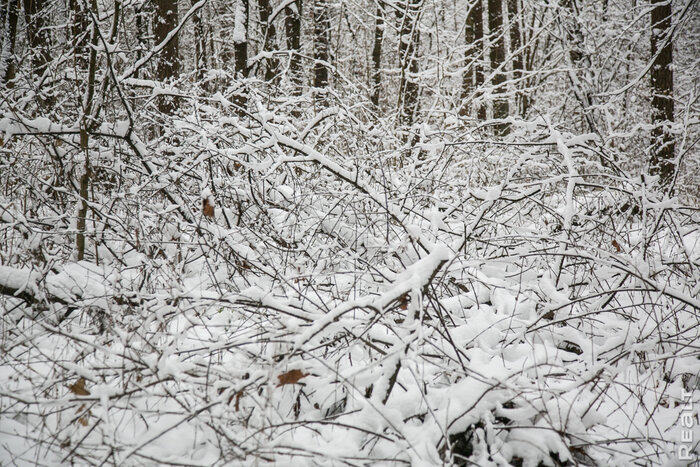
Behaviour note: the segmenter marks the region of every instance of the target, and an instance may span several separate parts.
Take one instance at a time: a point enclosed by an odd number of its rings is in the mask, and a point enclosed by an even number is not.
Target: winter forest
[[[687,0],[0,0],[0,465],[228,466],[233,465],[394,466],[698,466],[700,447],[700,1]]]

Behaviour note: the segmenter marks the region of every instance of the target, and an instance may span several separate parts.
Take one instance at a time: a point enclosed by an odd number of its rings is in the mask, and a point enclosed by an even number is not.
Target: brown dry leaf
[[[88,418],[90,414],[89,410],[86,414],[78,418],[77,421],[80,425],[85,426],[83,427],[88,426]],[[80,413],[81,412],[85,409],[86,405],[85,404],[81,404],[79,408],[76,410],[76,414]]]
[[[284,385],[290,384],[294,384],[298,383],[300,379],[309,375],[308,373],[303,373],[301,370],[295,369],[282,374],[278,376],[279,384],[278,382],[277,387],[280,387]]]
[[[400,309],[403,310],[407,310],[410,302],[410,297],[408,293],[405,294],[398,298]]]
[[[204,216],[211,218],[213,218],[215,213],[214,208],[214,206],[210,203],[208,199],[204,199],[203,201],[203,205],[202,210]]]
[[[68,386],[69,390],[74,394],[81,396],[87,396],[91,394],[85,387],[86,382],[84,378],[79,378],[75,383]]]
[[[611,243],[614,248],[615,246],[615,248],[618,253],[622,252],[622,249],[619,243],[614,239],[613,239]]]
[[[240,391],[236,393],[235,397],[235,401],[234,408],[237,413],[240,409],[240,400],[243,394],[243,391]]]
[[[54,143],[56,147],[59,147],[63,145],[63,140],[59,138],[55,138],[55,142]]]
[[[0,147],[4,145],[4,142],[2,138],[0,138]]]

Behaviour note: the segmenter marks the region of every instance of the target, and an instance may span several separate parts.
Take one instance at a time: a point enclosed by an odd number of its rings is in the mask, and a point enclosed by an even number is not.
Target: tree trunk
[[[482,106],[471,105],[468,100],[473,98],[475,91],[481,87],[484,83],[484,78],[482,61],[483,55],[483,7],[482,0],[476,0],[472,7],[468,10],[465,26],[465,70],[463,74],[462,91],[462,105],[459,112],[461,116],[468,116],[470,107],[477,110],[478,119],[486,119],[485,108]]]
[[[301,93],[300,47],[301,29],[301,16],[302,4],[301,0],[297,0],[284,10],[286,11],[285,21],[286,44],[290,55],[289,68],[289,78],[293,88],[293,94],[297,95]]]
[[[328,85],[329,77],[329,73],[327,65],[329,56],[328,57],[329,41],[328,36],[330,27],[328,15],[328,8],[326,0],[314,0],[313,10],[314,24],[314,87],[319,88],[324,88]]]
[[[241,80],[247,78],[248,68],[248,27],[249,5],[248,0],[236,0],[235,20],[233,36],[234,50],[234,68],[236,79]],[[239,114],[245,113],[245,108],[247,101],[247,96],[244,89],[239,88],[238,92],[235,95],[233,101],[239,108]]]
[[[381,64],[382,46],[384,31],[384,11],[380,1],[378,4],[375,20],[374,42],[372,54],[373,67],[372,76],[372,89],[371,102],[375,108],[379,108],[379,103],[381,88],[381,83],[382,79],[381,72]]]
[[[399,45],[400,75],[398,108],[399,118],[399,125],[407,129],[413,124],[418,108],[418,95],[419,87],[415,77],[418,71],[418,64],[417,55],[420,38],[419,19],[422,0],[405,0],[403,15],[401,11],[397,11],[401,23],[400,28]]]
[[[653,8],[651,12],[651,49],[652,57],[656,57],[651,69],[652,115],[654,126],[652,133],[654,145],[650,163],[650,174],[660,176],[660,186],[666,188],[671,187],[674,174],[675,163],[674,159],[675,145],[673,136],[668,130],[668,126],[673,123],[674,117],[672,56],[671,24],[672,16],[672,6],[670,0],[652,0]]]
[[[50,37],[49,33],[42,10],[44,9],[43,0],[23,0],[25,15],[26,32],[29,50],[32,54],[32,64],[33,72],[37,77],[42,75],[49,61]]]
[[[144,1],[143,3],[134,5],[135,28],[137,47],[136,45],[136,62],[140,61],[143,55],[144,50],[146,50],[148,45],[147,43],[148,29],[148,22],[146,18],[149,18],[146,7],[147,3]],[[135,75],[136,79],[141,77],[141,69],[137,69]]]
[[[177,27],[178,23],[178,4],[177,0],[156,0],[155,5],[155,25],[154,29],[155,41],[158,44],[165,40],[169,33]],[[178,76],[180,68],[178,40],[178,36],[174,36],[162,50],[157,61],[157,79],[161,81],[166,81]],[[175,103],[171,98],[164,96],[159,96],[159,101],[158,106],[160,111],[168,114],[172,113],[175,107]]]
[[[495,95],[502,94],[505,90],[503,84],[506,80],[506,76],[503,67],[505,59],[505,40],[503,28],[503,12],[501,0],[488,0],[488,7],[489,33],[491,38],[490,45],[490,61],[492,73],[492,78],[493,92]],[[507,99],[495,97],[493,101],[493,117],[496,119],[503,119],[507,117],[509,112],[508,103]],[[504,123],[500,123],[495,127],[498,134],[506,134],[508,131],[508,125]]]
[[[0,3],[4,18],[2,26],[2,32],[3,44],[0,53],[0,77],[2,80],[1,86],[8,87],[12,87],[12,81],[15,77],[16,73],[15,52],[16,37],[18,18],[19,0],[6,0]]]
[[[202,9],[193,16],[194,42],[195,49],[194,62],[197,80],[203,80],[208,61],[206,45],[206,39],[202,19]],[[198,0],[191,0],[191,5],[195,5]]]
[[[272,8],[269,0],[259,0],[258,5],[259,15],[262,27],[263,45],[263,51],[267,52],[271,51],[276,37],[276,30],[274,24],[268,21],[272,12]],[[269,82],[274,81],[278,73],[279,62],[276,57],[271,57],[266,60],[265,73],[265,80]]]
[[[508,8],[510,39],[512,62],[512,75],[516,91],[516,108],[520,108],[520,114],[524,115],[526,108],[524,100],[525,98],[525,93],[520,91],[522,87],[520,80],[522,79],[524,64],[523,53],[520,49],[522,44],[520,32],[520,15],[519,0],[508,0],[507,4]]]
[[[88,62],[87,53],[87,33],[89,29],[89,22],[88,13],[81,5],[80,0],[69,0],[71,16],[71,28],[72,44],[77,68],[83,70],[87,67]]]

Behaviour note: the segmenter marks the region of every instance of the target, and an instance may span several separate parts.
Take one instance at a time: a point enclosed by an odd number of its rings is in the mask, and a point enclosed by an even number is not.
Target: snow
[[[182,101],[172,114],[160,114],[155,100],[169,84],[147,79],[166,41],[135,54],[130,27],[119,31],[118,42],[98,47],[99,80],[107,78],[103,50],[119,53],[117,83],[107,79],[87,154],[77,144],[78,99],[62,99],[48,112],[37,104],[50,85],[54,96],[84,96],[83,73],[69,54],[58,54],[41,82],[27,69],[0,103],[0,373],[0,464],[175,465],[487,465],[673,465],[686,432],[681,424],[697,420],[700,403],[700,218],[689,196],[687,168],[673,197],[662,192],[658,177],[644,174],[651,130],[644,85],[628,89],[636,98],[595,94],[624,85],[595,69],[573,84],[563,64],[531,70],[533,107],[521,117],[511,111],[508,136],[492,131],[497,121],[458,113],[464,46],[421,33],[421,71],[408,76],[421,82],[420,108],[409,127],[416,139],[404,139],[393,93],[400,75],[385,59],[382,105],[369,105],[366,70],[343,54],[358,54],[343,25],[333,46],[334,83],[321,98],[306,88],[291,92],[283,40],[252,58],[250,78],[232,77],[229,68],[203,70],[203,81],[185,64],[177,86]],[[695,167],[697,132],[687,106],[673,126],[680,161]],[[83,261],[77,261],[77,192],[87,156],[92,169]],[[235,0],[231,37],[212,38],[219,48],[259,37],[242,0]],[[206,4],[204,0],[192,6],[167,37],[181,36],[180,47],[191,47],[189,19]],[[610,47],[610,55],[595,60],[623,63],[628,76],[637,76],[646,66]],[[262,81],[263,58],[278,58],[283,79],[272,83]],[[498,91],[488,84],[474,91],[468,102],[489,105]],[[570,86],[590,86],[595,104],[583,110]],[[352,27],[367,13],[348,3],[342,19]],[[283,25],[285,10],[298,13],[294,0],[283,0],[272,13]],[[239,113],[230,97],[245,90],[248,113]],[[513,80],[505,86],[512,102],[526,90]],[[312,43],[303,38],[303,66],[311,65]],[[203,200],[215,206],[216,216],[202,216]],[[563,57],[556,39],[546,56]],[[434,19],[432,15],[421,15],[420,32]],[[673,97],[686,105],[688,91]]]
[[[37,272],[25,269],[19,269],[6,266],[0,266],[0,286],[7,288],[12,290],[15,296],[20,294],[26,290],[35,295],[38,292],[37,283],[39,276]]]

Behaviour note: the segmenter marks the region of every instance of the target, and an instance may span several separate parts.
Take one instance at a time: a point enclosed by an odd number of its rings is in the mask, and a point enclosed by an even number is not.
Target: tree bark
[[[2,29],[3,44],[0,53],[0,76],[2,79],[2,86],[11,87],[16,74],[16,61],[14,56],[15,52],[16,38],[19,9],[19,0],[6,0],[0,3],[4,18]]]
[[[329,44],[328,36],[330,27],[328,15],[328,6],[326,0],[314,0],[313,8],[314,26],[314,87],[319,88],[324,88],[328,85],[329,77],[329,73],[327,65],[329,56],[328,54]]]
[[[72,43],[76,65],[80,69],[85,69],[87,66],[87,33],[89,29],[89,20],[87,12],[82,8],[79,0],[69,0],[71,15],[71,29]]]
[[[193,23],[195,52],[194,59],[194,64],[196,72],[197,80],[203,80],[208,61],[206,44],[206,36],[204,30],[202,19],[202,11],[200,10],[192,18]],[[195,5],[198,0],[191,0],[191,5]]]
[[[483,86],[484,82],[484,77],[482,61],[483,55],[483,5],[482,0],[476,0],[468,12],[465,24],[465,70],[463,74],[462,91],[462,105],[459,112],[461,116],[468,116],[470,108],[476,109],[478,118],[482,120],[486,118],[485,109],[483,106],[470,105],[467,101],[473,98],[476,90]]]
[[[508,0],[507,4],[508,10],[510,39],[512,62],[512,75],[516,91],[516,106],[519,110],[521,115],[524,115],[526,110],[525,93],[520,91],[524,65],[524,56],[521,50],[520,15],[519,0]]]
[[[293,94],[297,95],[301,93],[300,47],[301,31],[301,20],[302,0],[297,0],[285,9],[285,28],[287,48],[290,54],[289,65],[289,79],[293,87]]]
[[[268,20],[272,12],[272,8],[269,0],[259,0],[258,5],[259,15],[261,23],[263,40],[263,52],[270,52],[275,41],[276,35],[276,30],[274,24]],[[271,57],[266,60],[264,79],[269,82],[274,81],[278,73],[279,63],[276,57]]]
[[[43,12],[44,7],[43,0],[23,0],[25,15],[26,32],[29,49],[32,53],[32,57],[31,61],[34,75],[38,76],[42,75],[50,59],[49,53],[50,45],[50,37]]]
[[[417,54],[420,41],[419,19],[422,0],[405,0],[403,13],[397,10],[401,24],[399,29],[400,33],[399,40],[399,54],[401,77],[400,75],[398,109],[400,126],[407,128],[413,124],[418,108],[418,95],[419,87],[414,75],[418,72],[418,65]]]
[[[154,33],[156,43],[160,43],[165,40],[169,33],[177,27],[178,23],[178,4],[177,0],[156,0],[155,5],[155,22]],[[161,52],[157,62],[157,78],[161,81],[167,81],[178,76],[180,69],[178,38],[176,35],[168,43]],[[171,98],[164,96],[159,96],[158,106],[160,111],[168,114],[172,113],[175,107],[175,103]]]
[[[233,38],[234,46],[234,68],[236,79],[241,80],[247,78],[248,68],[248,30],[249,0],[236,0]],[[247,96],[244,89],[240,89],[234,96],[233,102],[238,106],[240,115],[244,114],[247,101]]]
[[[147,7],[148,2],[134,5],[135,28],[136,40],[137,44],[136,51],[136,60],[137,62],[141,60],[144,51],[147,47],[148,25],[148,21],[145,19],[149,17],[147,11]],[[141,78],[141,71],[140,69],[135,72],[135,78]]]
[[[373,68],[372,75],[372,89],[371,102],[375,108],[379,108],[379,103],[381,88],[382,75],[381,74],[381,64],[382,46],[384,31],[384,11],[381,3],[378,3],[375,19],[374,41],[372,55]]]
[[[668,126],[673,123],[674,115],[672,56],[672,42],[671,37],[672,9],[671,0],[652,0],[653,8],[651,12],[651,53],[655,60],[651,69],[652,115],[654,126],[652,133],[654,144],[650,164],[650,174],[660,176],[660,186],[667,188],[671,187],[675,169],[675,145],[673,136],[668,130]]]
[[[490,45],[490,61],[492,73],[492,77],[493,93],[497,96],[505,91],[503,84],[506,80],[506,76],[503,67],[505,59],[505,40],[503,28],[503,12],[501,0],[488,0],[488,7],[489,33],[491,38]],[[507,99],[495,97],[493,101],[493,117],[497,119],[503,119],[507,117],[509,112],[509,108]],[[499,123],[495,128],[499,134],[505,134],[509,131],[507,123]]]

